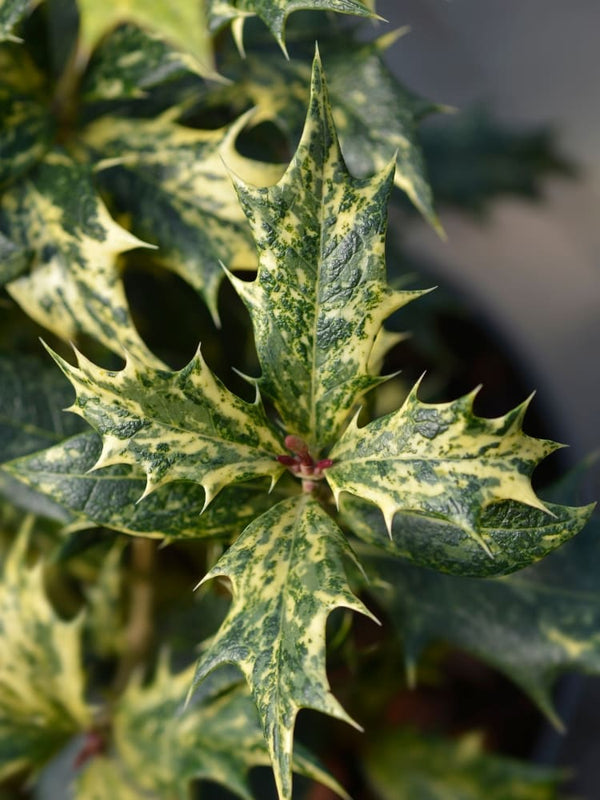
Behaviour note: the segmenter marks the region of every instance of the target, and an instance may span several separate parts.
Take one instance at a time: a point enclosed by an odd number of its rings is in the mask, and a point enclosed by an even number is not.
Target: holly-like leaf
[[[230,22],[234,22],[234,26],[239,26],[234,31],[240,44],[242,39],[241,28],[245,19],[256,15],[265,23],[285,53],[285,37],[284,30],[287,17],[294,11],[303,10],[314,10],[333,11],[365,17],[375,17],[374,12],[361,0],[207,0],[207,12],[209,29],[215,33]]]
[[[0,50],[0,188],[29,170],[43,155],[49,146],[54,132],[54,124],[50,115],[47,100],[48,89],[43,76],[25,51],[16,45],[1,45]]]
[[[512,501],[503,501],[484,507],[478,520],[478,533],[488,552],[462,527],[444,520],[421,514],[397,513],[394,518],[390,538],[380,511],[373,505],[346,494],[341,500],[341,517],[345,525],[362,540],[385,550],[395,556],[407,559],[417,564],[452,574],[482,577],[506,574],[524,568],[546,556],[578,533],[590,518],[593,506],[572,507],[546,503],[547,512]]]
[[[293,734],[296,716],[301,708],[311,708],[352,723],[330,691],[325,670],[325,624],[329,613],[339,606],[370,614],[348,588],[342,558],[352,553],[335,523],[312,497],[304,495],[282,501],[253,522],[241,535],[202,581],[224,575],[232,582],[233,600],[227,618],[200,658],[195,677],[196,685],[218,666],[230,662],[237,664],[246,678],[257,706],[273,765],[279,795],[282,800],[290,799]]]
[[[0,780],[16,772],[39,768],[75,734],[90,725],[91,713],[83,700],[84,674],[81,667],[80,644],[82,617],[69,622],[62,621],[54,611],[45,593],[42,563],[30,569],[25,560],[26,536],[21,534],[4,564],[0,586],[0,636],[2,643],[2,657],[0,661]]]
[[[254,122],[270,120],[281,128],[294,146],[301,133],[307,99],[310,71],[305,59],[307,48],[313,48],[317,37],[327,75],[331,107],[344,158],[351,173],[358,177],[367,177],[383,169],[396,157],[395,185],[404,192],[435,228],[439,228],[417,130],[418,122],[428,113],[443,110],[442,106],[428,102],[407,90],[388,69],[384,60],[384,53],[405,31],[399,30],[367,44],[357,40],[351,31],[330,31],[326,29],[300,31],[294,39],[293,58],[283,63],[280,54],[268,49],[260,39],[250,48],[244,61],[232,56],[226,59],[223,68],[225,74],[233,79],[233,83],[214,92],[213,102],[230,101],[241,109],[249,102],[256,108]]]
[[[150,89],[179,77],[190,71],[195,72],[196,68],[190,55],[170,47],[162,36],[131,24],[123,24],[102,39],[94,51],[82,80],[81,97],[86,102],[110,101],[144,97]]]
[[[132,322],[116,261],[119,252],[146,245],[117,224],[111,217],[92,184],[90,171],[58,151],[47,154],[42,163],[22,181],[5,192],[0,213],[0,224],[16,244],[34,251],[31,272],[7,284],[7,291],[29,316],[64,339],[73,339],[80,333],[90,334],[113,351],[122,354],[124,348],[149,364],[160,365],[141,340]]]
[[[335,463],[325,474],[338,502],[343,491],[374,503],[381,509],[387,529],[391,532],[394,515],[399,511],[414,512],[438,520],[446,520],[473,538],[491,555],[490,545],[480,528],[481,512],[488,504],[504,500],[514,500],[540,510],[546,509],[533,490],[530,479],[534,468],[542,459],[561,445],[527,436],[521,428],[528,401],[501,417],[489,420],[473,414],[474,392],[447,404],[426,404],[417,398],[417,383],[400,409],[359,428],[356,417],[329,454]]]
[[[233,676],[228,675],[184,708],[184,699],[193,676],[193,667],[173,675],[162,658],[153,682],[148,686],[143,686],[137,681],[132,682],[116,705],[113,730],[114,748],[110,756],[91,763],[82,773],[76,786],[76,797],[82,800],[139,800],[188,800],[192,781],[209,780],[225,787],[243,800],[253,800],[247,779],[249,770],[257,766],[269,766],[269,757],[254,704],[246,688],[232,682]],[[334,780],[305,751],[295,755],[294,771],[319,781],[343,794]],[[160,719],[160,736],[156,735],[156,721]]]
[[[5,41],[20,42],[21,40],[15,36],[13,31],[15,26],[26,16],[31,6],[31,0],[0,0],[0,42]]]
[[[143,497],[162,485],[177,480],[195,481],[204,488],[206,506],[222,488],[231,483],[267,476],[275,483],[283,469],[274,457],[284,449],[267,420],[259,396],[254,403],[247,403],[230,392],[211,372],[198,352],[186,367],[176,372],[149,368],[129,357],[123,370],[115,372],[102,369],[78,354],[78,367],[73,366],[54,354],[55,359],[76,390],[76,400],[69,410],[80,415],[102,435],[103,449],[94,469],[115,464],[130,464],[144,471],[147,479]]]
[[[203,131],[182,126],[173,121],[171,112],[152,120],[123,119],[104,117],[85,131],[84,136],[87,143],[111,167],[105,175],[104,183],[122,209],[132,216],[133,232],[159,246],[158,257],[163,264],[189,282],[205,299],[213,316],[217,319],[217,293],[223,274],[222,263],[231,269],[255,269],[257,259],[249,228],[232,184],[228,169],[244,177],[254,185],[271,185],[281,177],[283,166],[258,162],[243,157],[235,150],[235,139],[239,130],[239,123],[227,129]]]
[[[213,74],[212,65],[212,51],[204,14],[204,4],[196,0],[180,0],[176,4],[166,0],[155,0],[150,4],[145,0],[113,0],[109,3],[100,4],[92,0],[79,0],[81,46],[85,53],[90,53],[102,34],[122,23],[132,23],[155,32],[182,54],[187,54],[186,66],[202,76]]]
[[[366,774],[381,800],[432,800],[437,797],[446,800],[538,800],[558,800],[558,785],[566,776],[559,770],[485,753],[479,736],[468,734],[455,741],[423,736],[407,731],[396,731],[377,738],[369,749],[365,761]]]
[[[298,150],[281,181],[273,187],[257,189],[236,181],[237,189],[259,250],[258,278],[252,283],[231,279],[251,313],[262,374],[257,384],[273,401],[287,430],[304,438],[316,451],[335,439],[360,397],[382,380],[370,374],[368,365],[373,345],[385,317],[422,293],[392,291],[385,280],[384,243],[387,216],[386,205],[392,181],[393,165],[373,179],[352,179],[342,160],[327,97],[319,56],[314,61],[311,97],[306,125]]]
[[[102,451],[101,440],[96,434],[90,432],[75,437],[48,449],[3,465],[3,470],[15,479],[68,510],[74,517],[69,529],[98,525],[131,534],[163,538],[233,538],[259,514],[268,509],[275,501],[264,482],[257,484],[244,484],[224,488],[202,514],[206,499],[204,490],[197,483],[177,482],[161,486],[141,503],[137,502],[144,491],[146,482],[143,471],[128,465],[116,465],[93,471]]]
[[[369,559],[369,573],[384,581],[387,588],[380,594],[402,636],[409,673],[413,675],[419,655],[430,642],[443,640],[469,652],[496,667],[522,688],[556,725],[561,725],[553,706],[552,687],[562,673],[573,670],[600,675],[600,599],[597,589],[597,574],[600,567],[597,543],[598,525],[591,522],[586,530],[540,563],[507,577],[482,579],[452,576],[419,568],[385,556]]]

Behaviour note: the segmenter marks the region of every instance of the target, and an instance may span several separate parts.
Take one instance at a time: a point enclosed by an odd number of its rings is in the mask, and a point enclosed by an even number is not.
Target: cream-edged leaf
[[[281,47],[285,52],[285,37],[284,30],[287,17],[294,11],[303,10],[315,10],[332,11],[365,17],[372,17],[376,16],[369,6],[360,0],[207,0],[207,10],[208,24],[211,31],[216,32],[229,23],[234,23],[234,34],[241,44],[241,28],[235,26],[243,26],[244,19],[257,15],[267,26]]]
[[[479,537],[486,545],[486,550],[461,526],[442,519],[420,513],[397,513],[394,518],[390,537],[379,509],[372,504],[346,494],[341,497],[341,518],[345,526],[362,540],[385,550],[392,555],[411,561],[415,564],[451,574],[482,577],[507,574],[523,568],[543,558],[577,534],[590,518],[594,506],[572,507],[546,503],[546,511],[509,500],[491,504],[482,509],[477,526]]]
[[[5,44],[0,47],[0,188],[4,186],[25,173],[42,158],[49,146],[54,134],[54,124],[48,107],[47,98],[48,88],[43,76],[24,49],[15,44]]]
[[[81,663],[81,640],[82,617],[68,622],[60,619],[49,602],[44,587],[43,565],[28,567],[25,559],[26,539],[21,533],[4,563],[0,585],[0,639],[2,643],[0,662],[0,780],[14,773],[39,768],[64,746],[71,737],[91,723],[91,711],[84,701],[84,675]]]
[[[189,56],[187,66],[202,76],[213,74],[212,65],[212,49],[204,12],[204,4],[198,0],[180,0],[176,3],[165,0],[153,0],[152,4],[144,0],[113,0],[107,3],[98,3],[93,0],[79,0],[80,28],[81,45],[84,53],[89,54],[102,35],[114,27],[123,23],[132,23],[155,32],[176,49]]]
[[[21,276],[7,285],[7,291],[29,316],[65,340],[74,339],[82,332],[94,337],[111,350],[120,354],[127,350],[141,360],[156,366],[161,363],[150,352],[139,336],[132,321],[116,260],[119,253],[146,245],[113,221],[93,185],[90,171],[59,151],[47,154],[43,162],[23,180],[5,193],[0,214],[8,235],[16,244],[30,248],[34,253],[29,274]]]
[[[267,419],[259,398],[253,403],[246,402],[229,391],[212,373],[198,352],[185,368],[175,372],[150,368],[129,357],[123,370],[114,372],[102,369],[78,354],[78,368],[55,355],[55,359],[75,388],[76,399],[70,410],[80,415],[102,436],[103,447],[95,468],[118,464],[129,464],[143,471],[146,477],[145,496],[161,485],[177,480],[195,481],[204,488],[206,505],[228,484],[266,476],[274,483],[284,469],[275,459],[283,448]]]
[[[253,283],[233,279],[235,287],[251,313],[262,374],[257,383],[272,400],[288,432],[301,436],[315,451],[335,440],[360,397],[381,380],[369,373],[369,361],[375,340],[385,317],[422,293],[393,291],[386,284],[384,249],[388,198],[393,176],[393,165],[372,179],[352,179],[342,160],[327,97],[325,82],[318,56],[314,60],[311,98],[305,129],[296,154],[281,181],[271,188],[252,188],[237,180],[237,189],[259,250],[259,272]]]
[[[228,168],[243,176],[256,186],[276,183],[284,169],[278,165],[256,162],[236,154],[234,144],[239,125],[223,129],[202,131],[177,124],[169,113],[153,120],[112,118],[105,116],[85,130],[83,136],[88,146],[110,167],[103,175],[104,184],[119,206],[131,216],[133,233],[159,246],[156,256],[164,266],[180,275],[203,296],[215,318],[218,288],[224,275],[222,263],[230,269],[256,269],[257,258],[249,227],[234,190]]]
[[[130,534],[169,539],[182,538],[215,538],[232,539],[257,516],[276,502],[275,493],[268,494],[269,481],[225,487],[202,514],[206,499],[204,490],[197,483],[180,481],[159,487],[141,502],[137,502],[145,490],[146,480],[142,470],[126,464],[109,466],[102,469],[93,469],[102,452],[101,439],[90,431],[69,439],[53,447],[3,465],[3,470],[13,478],[68,510],[74,517],[70,529],[98,525]]]
[[[231,580],[233,595],[232,605],[224,622],[201,656],[196,670],[195,683],[199,683],[217,666],[231,662],[237,664],[246,678],[256,704],[272,761],[280,799],[287,800],[291,797],[291,775],[294,725],[300,708],[311,708],[343,720],[351,721],[329,689],[325,666],[325,626],[328,615],[338,606],[369,614],[348,588],[342,558],[352,553],[336,525],[313,497],[303,494],[283,501],[252,522],[202,581],[224,576]]]
[[[410,731],[400,730],[377,736],[372,742],[365,757],[364,766],[368,781],[376,790],[381,800],[447,800],[519,800],[559,800],[558,786],[567,777],[563,771],[506,757],[489,754],[484,750],[482,737],[476,734],[467,734],[453,740],[421,735]]]
[[[492,419],[478,417],[473,412],[474,392],[450,403],[430,404],[421,402],[417,395],[417,383],[400,409],[359,428],[355,418],[331,451],[330,457],[335,463],[325,474],[338,502],[343,491],[374,503],[381,509],[389,532],[397,511],[415,512],[439,520],[445,520],[462,529],[491,554],[489,543],[483,538],[480,523],[481,510],[491,503],[504,500],[514,500],[541,510],[545,508],[531,487],[531,473],[541,460],[561,445],[527,436],[521,428],[528,401],[503,416]]]

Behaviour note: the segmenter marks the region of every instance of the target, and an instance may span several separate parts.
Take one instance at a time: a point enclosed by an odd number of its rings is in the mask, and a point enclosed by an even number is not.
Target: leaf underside
[[[303,437],[316,451],[335,440],[361,395],[382,381],[369,373],[369,360],[375,340],[385,317],[422,293],[392,291],[386,283],[384,256],[386,205],[393,177],[393,165],[372,179],[354,180],[345,168],[339,148],[318,56],[314,61],[311,97],[306,125],[298,150],[280,183],[270,188],[252,188],[237,179],[236,186],[259,251],[259,272],[253,283],[232,279],[252,318],[261,370],[258,386],[273,402],[287,431]]]
[[[195,679],[196,685],[220,664],[233,663],[239,666],[248,683],[257,706],[272,762],[280,798],[286,800],[291,797],[291,771],[294,723],[300,708],[310,708],[352,722],[330,692],[325,669],[325,623],[330,612],[340,606],[368,613],[347,587],[342,557],[351,553],[337,526],[312,497],[305,495],[282,501],[253,522],[242,534],[202,581],[222,576],[232,581],[233,600],[227,618],[200,658]]]

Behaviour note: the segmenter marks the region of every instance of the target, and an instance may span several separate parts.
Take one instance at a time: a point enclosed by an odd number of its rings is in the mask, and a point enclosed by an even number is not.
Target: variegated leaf
[[[483,577],[510,573],[523,568],[543,558],[577,534],[589,520],[593,507],[571,507],[548,503],[545,511],[512,501],[494,503],[482,509],[478,522],[478,533],[486,545],[487,551],[462,527],[444,520],[422,514],[398,513],[394,516],[390,538],[380,511],[373,505],[346,494],[341,501],[341,518],[345,526],[362,540],[385,550],[390,554],[439,571],[459,575]]]
[[[376,504],[382,511],[386,526],[391,533],[394,515],[399,511],[415,512],[437,520],[446,520],[473,538],[491,555],[490,544],[484,536],[480,524],[482,510],[491,503],[504,500],[514,500],[541,510],[546,509],[533,490],[530,479],[535,466],[546,456],[561,445],[527,436],[521,428],[528,401],[501,417],[489,420],[473,414],[474,392],[447,404],[426,404],[417,398],[417,383],[400,409],[359,428],[355,418],[329,454],[335,463],[325,474],[338,502],[343,491]]]
[[[25,560],[26,537],[22,534],[17,540],[4,565],[0,590],[0,638],[2,642],[2,654],[0,660],[0,780],[13,773],[40,767],[76,733],[89,725],[91,712],[83,700],[84,676],[81,665],[80,642],[82,618],[67,622],[60,619],[53,610],[44,590],[42,563],[30,569]]]
[[[21,182],[5,193],[0,211],[0,225],[4,225],[8,236],[18,245],[34,250],[31,272],[7,284],[7,291],[29,316],[64,339],[73,339],[80,333],[87,333],[115,352],[122,354],[124,348],[148,364],[161,365],[140,338],[132,322],[116,261],[118,254],[126,250],[146,245],[114,222],[92,184],[90,171],[59,152],[48,153],[43,162]]]
[[[274,459],[283,447],[267,420],[259,397],[252,403],[247,403],[230,392],[212,373],[198,352],[186,367],[176,372],[151,369],[129,357],[123,370],[115,372],[102,369],[78,354],[78,367],[74,367],[54,354],[55,359],[76,390],[76,400],[70,410],[86,419],[103,437],[103,449],[94,469],[115,464],[130,464],[144,471],[146,478],[145,496],[162,485],[177,480],[195,481],[205,489],[205,506],[227,484],[268,476],[274,484],[284,468]]]
[[[177,124],[169,113],[153,120],[121,119],[104,116],[84,132],[85,141],[110,168],[105,175],[105,185],[117,201],[120,208],[131,214],[133,229],[136,234],[160,246],[157,256],[163,264],[189,282],[205,299],[213,315],[217,318],[217,293],[223,274],[222,263],[231,269],[255,269],[257,259],[249,228],[228,173],[228,168],[257,186],[275,183],[281,176],[284,167],[249,160],[235,151],[235,139],[239,130],[239,124],[226,129],[202,131]]]
[[[0,233],[0,287],[15,279],[28,270],[33,255],[31,251],[24,247],[16,245]]]
[[[29,170],[43,155],[49,146],[54,133],[54,125],[46,99],[48,91],[44,78],[24,49],[16,45],[7,44],[0,46],[0,188]]]
[[[176,3],[165,0],[155,0],[150,4],[145,0],[112,0],[108,3],[98,3],[93,0],[79,0],[78,5],[80,17],[80,35],[83,52],[89,53],[103,34],[118,25],[128,22],[157,33],[182,54],[186,61],[186,66],[201,75],[212,75],[212,50],[204,13],[204,4],[196,0],[180,0]]]
[[[207,12],[209,29],[213,32],[218,31],[230,22],[234,22],[234,33],[241,46],[242,36],[242,30],[244,19],[253,16],[258,16],[267,26],[285,53],[285,38],[284,29],[287,18],[292,12],[300,10],[316,10],[333,11],[365,17],[374,17],[375,15],[369,6],[360,0],[207,0]]]
[[[372,743],[365,758],[365,770],[368,778],[381,800],[478,800],[559,800],[558,786],[566,777],[563,771],[491,754],[485,752],[481,738],[476,734],[463,735],[460,739],[450,740],[423,736],[407,731],[396,731],[376,738]]]
[[[402,637],[409,675],[414,675],[419,656],[429,643],[442,640],[469,652],[499,669],[524,690],[556,725],[560,725],[553,703],[553,686],[560,675],[573,670],[596,675],[600,675],[600,597],[596,588],[600,561],[597,543],[599,527],[596,521],[574,539],[537,564],[507,577],[482,579],[445,575],[384,556],[363,560],[370,575],[383,581],[387,588],[380,595]]]
[[[250,283],[232,279],[253,320],[257,350],[262,370],[258,385],[272,399],[287,430],[305,439],[317,451],[335,439],[361,395],[381,381],[369,373],[368,363],[375,340],[385,317],[422,293],[392,291],[386,283],[384,256],[386,204],[391,186],[393,167],[371,179],[356,180],[347,172],[340,153],[318,56],[314,63],[311,98],[306,125],[298,150],[282,180],[274,187],[259,189],[235,182],[259,250],[259,269],[256,281]]]
[[[301,495],[282,501],[253,522],[242,534],[202,581],[224,575],[232,582],[233,600],[227,618],[200,658],[195,679],[196,685],[219,665],[231,662],[238,665],[246,678],[257,706],[272,761],[280,799],[287,800],[291,797],[291,772],[294,724],[300,708],[311,708],[352,723],[330,691],[325,670],[325,623],[330,612],[340,606],[369,614],[347,585],[342,558],[352,553],[335,523],[311,496]]]
[[[188,800],[191,783],[196,780],[208,780],[221,785],[244,800],[253,800],[247,778],[250,768],[269,765],[269,757],[254,704],[246,688],[232,683],[233,676],[228,675],[184,708],[185,696],[193,676],[193,668],[172,675],[163,658],[152,683],[148,687],[132,682],[117,704],[114,719],[114,747],[110,756],[90,762],[77,781],[76,798],[83,800],[139,800]],[[336,782],[307,754],[303,752],[294,758],[294,771],[326,784],[343,795]]]
[[[20,40],[14,34],[13,29],[26,15],[30,9],[31,5],[31,0],[0,0],[0,42],[5,41],[19,42]]]
[[[201,485],[189,482],[175,482],[160,487],[142,502],[138,502],[146,483],[143,471],[127,465],[116,465],[97,470],[92,470],[101,455],[101,439],[92,432],[75,437],[48,449],[3,465],[3,470],[12,477],[66,509],[75,517],[69,529],[98,525],[131,534],[171,539],[178,538],[233,538],[258,515],[274,504],[276,499],[268,493],[268,483],[244,484],[224,488],[203,513],[206,497]]]
[[[190,71],[196,71],[190,55],[170,47],[161,35],[131,24],[124,24],[114,30],[101,40],[92,55],[82,80],[81,97],[86,102],[110,101],[144,97],[150,89],[174,79]]]
[[[254,122],[269,120],[275,122],[295,145],[302,128],[310,75],[306,55],[317,37],[326,70],[331,106],[344,158],[351,173],[358,177],[366,177],[384,169],[396,155],[395,186],[403,190],[434,227],[439,228],[417,130],[418,122],[428,113],[443,110],[441,106],[426,101],[407,90],[388,69],[384,60],[384,53],[405,31],[401,30],[382,37],[368,44],[357,40],[351,31],[329,31],[325,29],[298,32],[300,38],[294,37],[293,59],[282,63],[280,54],[266,48],[263,41],[257,41],[243,61],[232,56],[223,65],[224,73],[233,79],[232,85],[215,90],[213,102],[228,100],[241,109],[249,102],[256,107]]]

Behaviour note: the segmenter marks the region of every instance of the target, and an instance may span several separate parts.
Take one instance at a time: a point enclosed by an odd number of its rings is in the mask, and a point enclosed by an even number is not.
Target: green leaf
[[[82,617],[66,623],[57,616],[48,600],[44,588],[42,563],[28,569],[25,558],[26,536],[21,534],[4,564],[0,586],[0,637],[2,641],[2,658],[0,662],[0,781],[13,773],[40,767],[63,746],[77,732],[86,728],[91,722],[90,710],[83,700],[84,676],[81,666],[80,641]]]
[[[334,440],[361,396],[382,380],[369,373],[368,363],[376,337],[385,317],[422,293],[418,292],[399,292],[389,289],[385,278],[384,243],[387,216],[386,205],[391,186],[393,166],[371,179],[355,180],[347,172],[340,153],[318,56],[314,63],[311,98],[306,125],[298,150],[283,178],[273,187],[257,189],[236,181],[240,200],[250,223],[259,252],[258,278],[252,283],[231,279],[251,314],[262,373],[257,385],[272,399],[286,429],[305,440],[317,450]]]
[[[212,75],[212,51],[204,14],[204,4],[195,0],[180,0],[176,4],[166,0],[155,0],[150,4],[145,0],[113,0],[109,3],[100,4],[92,0],[79,0],[81,46],[85,53],[91,52],[101,35],[118,25],[128,22],[157,33],[183,55],[187,53],[186,66],[202,76]]]
[[[267,420],[259,397],[252,403],[247,403],[230,392],[211,372],[199,352],[181,371],[154,370],[128,357],[124,370],[116,372],[102,369],[78,354],[78,369],[54,354],[55,359],[76,390],[76,400],[69,410],[80,415],[100,433],[103,439],[103,449],[94,469],[115,464],[129,464],[143,470],[146,476],[145,496],[164,484],[177,480],[195,481],[205,489],[205,506],[228,484],[269,475],[273,485],[284,470],[274,457],[284,449]]]
[[[345,525],[362,540],[385,550],[392,555],[407,559],[419,565],[454,574],[481,577],[505,574],[521,569],[541,559],[578,533],[590,518],[593,507],[570,507],[547,503],[545,512],[513,501],[503,501],[484,507],[478,521],[478,531],[489,552],[485,551],[475,539],[461,527],[445,520],[419,514],[397,513],[394,518],[390,538],[380,511],[371,504],[346,494],[341,501],[341,518]]]
[[[360,0],[207,0],[207,12],[209,29],[214,33],[229,23],[233,21],[235,34],[241,46],[243,19],[256,15],[265,23],[285,53],[285,39],[284,30],[287,17],[294,11],[303,10],[326,10],[366,17],[372,17],[376,16],[370,8]]]
[[[136,331],[130,316],[125,293],[116,264],[117,255],[126,250],[146,245],[113,221],[93,186],[89,169],[76,163],[59,151],[48,154],[38,168],[4,195],[0,216],[9,237],[18,245],[31,248],[35,252],[31,273],[8,284],[7,291],[29,316],[64,339],[73,339],[80,333],[86,333],[96,338],[112,351],[121,354],[124,349],[155,366],[161,364],[148,350]]]
[[[153,681],[148,687],[133,681],[118,702],[114,718],[114,751],[111,758],[100,760],[101,770],[92,762],[80,776],[75,797],[84,800],[136,800],[142,798],[161,800],[188,800],[191,782],[195,780],[209,780],[222,785],[244,800],[253,800],[247,779],[250,768],[269,765],[269,757],[254,703],[245,687],[232,685],[229,677],[184,708],[184,699],[193,676],[193,667],[173,676],[163,658]],[[303,753],[295,758],[294,769],[339,791],[337,783],[307,754]],[[156,735],[158,719],[160,723],[160,736]]]
[[[598,527],[596,523],[539,564],[504,578],[481,579],[451,576],[419,568],[385,556],[370,558],[369,573],[385,582],[386,588],[380,597],[402,635],[409,673],[413,675],[419,655],[430,642],[443,640],[469,652],[496,667],[522,688],[556,725],[561,726],[553,707],[552,688],[560,674],[573,670],[600,675],[600,596],[597,589],[597,578],[600,562],[597,545]]]
[[[30,0],[0,0],[0,42],[7,41],[17,42],[21,41],[13,32],[14,27],[24,18],[30,9],[31,4]]]
[[[101,40],[94,51],[82,80],[81,97],[86,102],[110,101],[144,97],[150,89],[179,77],[189,71],[196,72],[192,57],[188,54],[175,50],[167,44],[161,35],[130,24],[124,24],[114,30]]]
[[[29,269],[33,253],[26,248],[16,245],[0,233],[0,287],[18,277]]]
[[[177,482],[161,486],[141,503],[137,501],[144,492],[146,481],[143,472],[127,465],[116,465],[92,471],[101,454],[101,439],[92,432],[77,436],[49,449],[2,466],[8,474],[67,509],[76,519],[68,526],[72,529],[95,524],[127,533],[162,538],[232,538],[258,515],[276,502],[264,483],[225,487],[202,514],[206,499],[204,490],[197,483]]]
[[[441,106],[430,103],[408,91],[387,68],[383,54],[406,30],[399,30],[367,44],[357,40],[351,31],[330,31],[326,29],[302,31],[294,39],[293,59],[282,63],[280,54],[266,48],[263,40],[257,40],[243,61],[230,56],[224,63],[224,73],[234,81],[231,86],[217,89],[213,94],[213,102],[230,100],[242,109],[249,101],[256,109],[254,121],[271,120],[282,129],[294,145],[300,136],[308,97],[309,67],[305,60],[306,51],[313,48],[317,36],[327,74],[330,102],[344,158],[351,173],[358,177],[367,177],[383,169],[396,157],[395,186],[404,191],[434,227],[439,227],[417,132],[418,123],[426,113],[443,110]]]
[[[356,417],[329,454],[335,463],[325,474],[338,502],[343,491],[374,503],[380,508],[391,536],[393,517],[399,511],[413,512],[438,520],[444,520],[461,529],[492,556],[491,545],[480,528],[481,511],[489,504],[504,500],[513,500],[541,510],[546,508],[533,491],[530,478],[534,468],[542,459],[561,445],[527,436],[521,428],[528,401],[501,417],[490,419],[478,417],[472,412],[476,391],[450,403],[426,404],[417,398],[417,383],[400,409],[359,428]]]
[[[43,155],[50,145],[54,132],[54,124],[49,112],[47,97],[48,88],[42,75],[24,49],[14,45],[1,45],[0,50],[0,188],[28,171]]]
[[[217,292],[223,276],[222,263],[231,269],[256,269],[256,252],[246,219],[240,207],[228,170],[244,176],[255,185],[267,185],[279,179],[284,169],[278,165],[261,163],[243,157],[235,151],[235,139],[239,131],[239,123],[227,129],[203,131],[182,126],[172,120],[172,111],[154,120],[123,119],[104,117],[85,131],[85,141],[110,167],[103,182],[122,208],[132,216],[133,229],[136,234],[160,246],[157,257],[165,267],[174,271],[191,284],[205,299],[213,315],[217,319]]]
[[[376,739],[369,750],[364,763],[367,776],[381,800],[447,800],[558,800],[558,784],[566,777],[561,771],[504,757],[487,754],[483,749],[480,737],[476,735],[466,735],[455,741],[423,736],[407,731],[398,731]]]
[[[352,723],[330,691],[325,670],[325,623],[330,612],[339,606],[370,614],[348,588],[342,558],[352,553],[336,525],[316,501],[307,494],[282,501],[253,522],[205,577],[203,582],[219,576],[227,577],[232,583],[233,599],[227,618],[200,658],[195,677],[196,685],[218,666],[230,662],[237,664],[246,678],[257,706],[272,761],[280,799],[287,800],[291,795],[291,766],[295,719],[301,708],[311,708]]]

